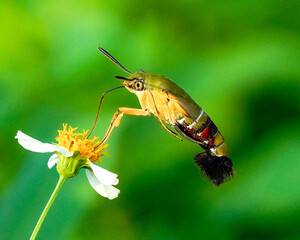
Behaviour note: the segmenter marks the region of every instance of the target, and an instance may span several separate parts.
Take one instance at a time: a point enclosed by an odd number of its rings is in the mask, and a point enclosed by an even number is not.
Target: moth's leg
[[[178,136],[178,135],[167,127],[159,117],[156,117],[164,129],[165,129],[173,136],[179,140],[181,141],[183,140],[179,137]]]
[[[149,91],[151,95],[152,100],[155,107],[155,111],[154,114],[155,116],[158,120],[164,129],[165,129],[173,136],[179,140],[182,141],[182,139],[181,138],[177,136],[177,134],[168,128],[163,122],[159,116],[159,112],[157,107],[156,104],[155,99],[151,91]]]
[[[150,110],[146,109],[137,109],[124,107],[120,107],[115,113],[112,119],[109,127],[104,137],[98,146],[99,146],[105,143],[109,137],[114,127],[118,127],[124,114],[126,115],[141,116],[149,116],[150,114]]]

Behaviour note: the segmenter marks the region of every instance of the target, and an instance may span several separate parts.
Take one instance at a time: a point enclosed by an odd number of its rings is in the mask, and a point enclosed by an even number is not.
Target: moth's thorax
[[[179,105],[176,99],[170,96],[169,95],[168,93],[163,90],[159,89],[156,89],[152,90],[136,91],[134,92],[138,98],[142,108],[145,109],[149,109],[151,113],[152,113],[157,117],[172,125],[173,124],[175,124],[176,119],[183,117],[186,113],[185,112]]]
[[[148,73],[139,72],[132,74],[128,77],[128,81],[123,81],[124,86],[131,92],[136,94],[143,109],[148,109],[157,117],[171,124],[171,125],[175,124],[176,120],[182,118],[183,116],[187,116],[193,119],[197,117],[201,109],[190,97],[188,94],[175,83],[169,79],[162,75]],[[144,87],[142,91],[138,91],[134,89],[134,82],[138,80],[144,83]]]

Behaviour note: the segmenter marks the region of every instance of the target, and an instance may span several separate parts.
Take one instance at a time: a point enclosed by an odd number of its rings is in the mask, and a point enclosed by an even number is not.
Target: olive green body
[[[232,178],[234,174],[233,165],[231,159],[226,156],[227,152],[227,148],[223,138],[216,126],[209,117],[203,110],[185,91],[172,81],[161,75],[142,72],[132,73],[119,63],[115,58],[102,48],[98,47],[99,51],[111,60],[124,71],[131,75],[127,78],[118,76],[116,78],[122,80],[125,87],[137,96],[141,105],[142,109],[137,109],[124,107],[120,107],[114,115],[109,128],[104,138],[101,143],[105,142],[108,138],[113,128],[119,126],[123,114],[139,116],[148,116],[151,112],[157,118],[160,123],[169,133],[178,138],[177,134],[165,126],[164,122],[168,123],[177,130],[179,134],[187,139],[200,145],[206,151],[195,155],[194,160],[197,165],[208,179],[218,186],[228,179]]]
[[[200,145],[206,150],[210,150],[212,154],[218,156],[227,155],[227,148],[222,137],[217,128],[206,113],[202,109],[184,90],[175,83],[162,75],[139,72],[131,74],[127,79],[129,80],[123,80],[123,85],[132,93],[136,94],[143,109],[148,110],[155,115],[156,118],[163,120],[174,127],[183,137]]]

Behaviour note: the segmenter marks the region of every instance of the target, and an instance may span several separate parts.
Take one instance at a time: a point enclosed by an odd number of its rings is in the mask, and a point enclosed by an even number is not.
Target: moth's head
[[[124,71],[131,75],[128,78],[120,76],[116,76],[116,78],[122,80],[123,82],[124,87],[126,87],[130,92],[143,91],[145,88],[145,79],[147,74],[143,72],[143,70],[139,71],[141,72],[133,73],[128,70],[122,65],[110,54],[107,51],[100,47],[98,47],[99,51],[101,52],[107,57],[111,60],[117,65]]]
[[[116,78],[123,81],[123,85],[131,92],[141,91],[145,90],[145,85],[146,73],[142,72],[138,72],[132,74],[127,78],[119,76],[116,76]]]

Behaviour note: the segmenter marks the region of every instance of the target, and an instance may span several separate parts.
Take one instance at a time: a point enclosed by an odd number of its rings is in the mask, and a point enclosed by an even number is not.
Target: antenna
[[[131,74],[132,74],[132,73],[119,63],[112,55],[102,48],[98,46],[98,50],[101,52],[107,57],[111,60],[123,70],[128,73]]]

